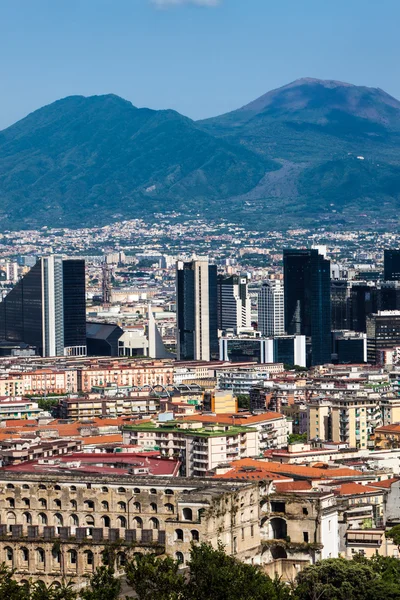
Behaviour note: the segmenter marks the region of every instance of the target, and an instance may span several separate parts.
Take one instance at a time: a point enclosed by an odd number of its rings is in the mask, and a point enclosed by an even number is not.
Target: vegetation
[[[248,394],[238,394],[237,397],[238,404],[238,408],[243,409],[250,409],[250,395]]]
[[[137,555],[125,565],[126,582],[137,600],[400,600],[400,562],[397,558],[375,556],[371,560],[357,554],[352,560],[341,558],[323,560],[306,568],[297,575],[296,580],[289,585],[277,578],[272,579],[256,566],[245,564],[226,554],[221,543],[215,550],[205,543],[192,547],[190,561],[186,570],[180,570],[180,561],[167,557],[157,557],[153,555]],[[9,600],[118,600],[121,592],[120,580],[115,574],[111,565],[98,568],[84,590],[76,591],[69,582],[60,587],[48,586],[42,582],[19,584],[13,579],[13,574],[3,563],[0,567],[0,597]]]
[[[302,433],[304,434],[289,434],[288,439],[288,444],[306,443],[307,441],[307,433]]]

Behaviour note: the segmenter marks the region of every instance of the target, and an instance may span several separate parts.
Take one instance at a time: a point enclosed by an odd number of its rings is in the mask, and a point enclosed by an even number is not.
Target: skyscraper
[[[389,249],[384,251],[384,280],[389,281],[400,280],[400,249]]]
[[[178,261],[176,267],[176,303],[177,325],[177,356],[179,360],[206,360],[217,359],[219,354],[217,327],[217,267],[209,264],[207,259],[196,259],[188,262]]]
[[[304,335],[311,338],[311,356],[309,360],[310,365],[317,365],[331,362],[331,334],[330,271],[330,261],[321,256],[316,249],[298,250],[292,250],[288,249],[283,252],[284,274],[285,328],[288,335]]]
[[[251,301],[248,292],[247,281],[246,277],[236,275],[228,277],[220,275],[217,281],[218,309],[218,329],[223,330],[232,329],[237,330],[241,328],[251,328]]]
[[[85,260],[64,260],[58,256],[51,256],[40,259],[9,293],[0,304],[0,339],[7,341],[22,342],[36,347],[39,354],[43,356],[77,356],[86,354],[86,311],[85,288]]]
[[[265,336],[278,336],[285,334],[284,311],[284,291],[283,284],[279,281],[271,281],[264,282],[258,294],[258,330]]]

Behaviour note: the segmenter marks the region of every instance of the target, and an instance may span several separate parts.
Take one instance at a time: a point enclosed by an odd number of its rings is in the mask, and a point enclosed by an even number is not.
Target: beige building
[[[116,364],[113,366],[103,367],[99,366],[87,367],[78,370],[78,391],[86,392],[90,392],[93,387],[111,384],[119,386],[131,386],[140,388],[146,386],[167,385],[173,383],[173,374],[174,368],[172,364],[164,363],[158,360],[157,362],[141,363],[134,363],[130,366]]]
[[[147,552],[170,555],[184,563],[189,559],[191,543],[206,541],[216,547],[219,539],[223,542],[228,553],[247,562],[252,562],[260,548],[259,511],[259,488],[257,484],[245,482],[224,482],[213,480],[174,479],[158,477],[141,477],[104,474],[87,474],[62,473],[59,468],[55,473],[21,473],[3,472],[0,482],[0,561],[15,570],[15,577],[21,581],[32,579],[48,583],[71,579],[75,584],[85,584],[87,576],[102,564],[103,552],[112,543],[115,554],[116,565],[118,569],[136,552]]]
[[[183,471],[186,476],[204,477],[221,463],[230,462],[242,458],[257,456],[259,451],[258,433],[254,428],[239,426],[186,420],[184,421],[160,421],[135,425],[126,425],[123,429],[123,437],[124,443],[138,445],[147,450],[160,450],[163,455],[170,456],[180,456],[183,462]]]
[[[60,399],[61,418],[79,420],[101,416],[110,418],[122,416],[143,415],[153,415],[159,410],[159,402],[157,398],[149,396],[146,394],[136,394],[132,396],[108,396],[102,397],[90,394],[86,397],[69,397]]]

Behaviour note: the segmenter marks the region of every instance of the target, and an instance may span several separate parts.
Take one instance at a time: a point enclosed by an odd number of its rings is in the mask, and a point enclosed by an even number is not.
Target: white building
[[[245,328],[247,329],[251,327],[251,300],[248,291],[248,281],[246,276],[235,276],[228,277],[218,276],[218,330],[224,330],[231,329],[236,331]]]
[[[258,328],[261,332],[263,336],[278,336],[285,334],[284,317],[284,288],[282,282],[278,281],[267,281],[262,286],[258,295]]]

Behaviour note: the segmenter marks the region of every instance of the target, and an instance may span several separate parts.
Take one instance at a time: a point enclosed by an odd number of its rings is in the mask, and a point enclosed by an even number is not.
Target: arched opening
[[[151,512],[156,513],[158,512],[158,508],[156,503],[151,503],[150,506],[150,510]]]
[[[16,517],[15,513],[11,512],[8,512],[7,515],[6,520],[7,518],[7,530],[10,531],[11,531],[11,526],[15,525],[16,523]]]
[[[126,512],[126,503],[124,502],[119,502],[118,504],[118,508],[120,512]]]
[[[72,509],[75,510],[77,509],[77,501],[75,500],[71,500],[70,503]]]
[[[77,551],[73,549],[70,549],[68,552],[68,566],[74,569],[77,567],[78,558]]]
[[[174,512],[174,506],[170,503],[168,503],[164,505],[164,507],[167,513],[173,514]]]
[[[94,567],[94,556],[92,551],[88,550],[87,549],[84,553],[85,557],[85,567],[88,571],[89,570],[93,571]]]
[[[12,548],[10,547],[6,547],[5,550],[5,561],[8,567],[11,568],[13,567],[14,557],[14,553]]]
[[[149,524],[151,529],[159,529],[159,523],[158,519],[153,517],[149,520]]]
[[[193,519],[193,513],[191,508],[186,507],[182,509],[183,520],[189,521],[192,521]]]
[[[157,494],[157,490],[155,488],[151,488],[149,492],[150,494],[155,495]]]
[[[85,510],[94,510],[95,508],[95,504],[93,500],[86,500],[84,503]]]
[[[57,508],[61,509],[61,500],[59,499],[54,499],[54,504],[55,508]]]
[[[108,528],[110,527],[110,517],[107,515],[103,515],[101,519],[102,521],[103,527]]]
[[[14,498],[9,497],[5,499],[8,507],[11,508],[15,508],[15,502]]]
[[[126,489],[123,487],[119,487],[118,489],[118,493],[126,493]]]
[[[143,522],[141,518],[139,517],[135,517],[133,520],[133,527],[138,529],[142,529],[143,527]]]
[[[45,568],[45,551],[41,548],[37,548],[36,551],[36,563],[38,568],[43,569]]]
[[[108,488],[104,486],[102,488],[102,492],[104,493],[108,493]]]
[[[79,527],[79,519],[77,515],[76,514],[72,514],[71,516],[70,514],[69,520],[70,526],[73,528]]]
[[[23,568],[26,568],[29,564],[29,552],[27,548],[26,547],[22,547],[20,550],[21,564],[22,562]]]
[[[28,498],[22,498],[22,501],[25,507],[30,508],[30,499]]]
[[[135,502],[133,505],[134,510],[139,513],[141,512],[141,506],[140,502]]]
[[[23,523],[27,525],[33,524],[32,523],[32,517],[30,513],[28,512],[24,512],[23,515]]]
[[[173,490],[169,489],[166,489],[164,493],[166,494],[164,495],[172,495],[174,494]]]
[[[94,518],[92,515],[87,515],[85,518],[85,522],[87,526],[92,527],[93,527],[95,523]]]
[[[178,563],[183,564],[184,562],[184,556],[182,552],[176,552],[175,555],[175,557],[178,562]]]
[[[283,518],[275,517],[269,520],[269,530],[270,528],[269,535],[270,539],[278,539],[285,540],[287,536],[287,526],[286,522]]]
[[[126,528],[126,518],[123,516],[119,516],[118,515],[117,520],[118,527],[122,528]]]
[[[38,503],[41,508],[45,508],[46,510],[47,506],[47,500],[43,498],[39,498]]]
[[[47,517],[45,513],[39,513],[38,518],[38,520],[39,524],[43,525],[47,525],[48,522]]]
[[[121,552],[117,554],[117,566],[118,568],[122,568],[126,565],[127,559],[126,554],[123,552]]]
[[[134,488],[133,492],[136,494],[140,494],[140,489],[138,488]]]
[[[192,541],[194,541],[198,542],[199,540],[199,532],[196,530],[191,530]]]
[[[108,511],[109,509],[109,505],[108,501],[104,501],[101,503],[102,509],[103,510],[104,510]]]
[[[56,527],[64,526],[63,525],[63,518],[61,514],[59,513],[55,513],[54,518],[54,523]]]
[[[178,541],[182,541],[184,540],[183,531],[182,529],[176,529],[175,532],[175,540]]]

